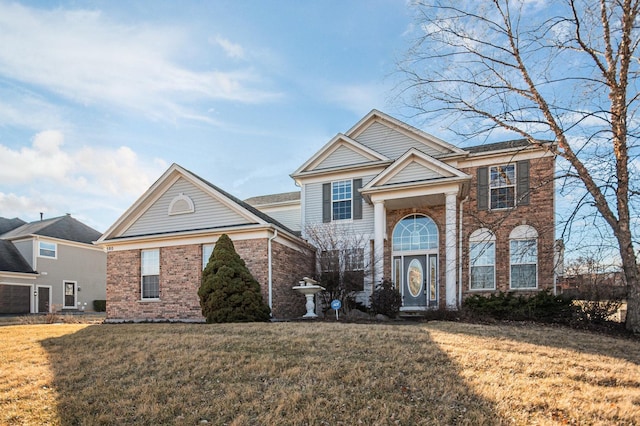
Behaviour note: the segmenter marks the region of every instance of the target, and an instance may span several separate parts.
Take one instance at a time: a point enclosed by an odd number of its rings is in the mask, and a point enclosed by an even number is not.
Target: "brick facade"
[[[554,244],[555,240],[554,217],[554,186],[553,182],[554,164],[553,156],[530,160],[530,199],[528,205],[518,205],[511,209],[479,211],[477,205],[477,167],[460,169],[473,177],[470,183],[469,197],[463,204],[462,254],[458,254],[458,261],[462,263],[462,275],[461,282],[463,299],[472,294],[490,294],[499,291],[510,291],[510,275],[509,236],[512,230],[519,225],[529,225],[538,231],[538,289],[553,289],[554,275]],[[445,210],[444,205],[396,210],[389,210],[386,214],[386,236],[384,251],[384,278],[392,278],[392,240],[393,230],[400,220],[412,214],[422,214],[431,218],[438,228],[439,240],[438,276],[439,306],[445,306]],[[472,232],[483,227],[492,230],[496,237],[496,290],[470,290],[469,263],[469,238]],[[530,290],[515,290],[522,294],[532,293]],[[456,232],[459,233],[459,215],[456,221]]]
[[[490,229],[496,236],[496,291],[510,292],[510,264],[509,235],[514,228],[520,225],[529,225],[538,231],[538,289],[552,289],[553,285],[555,228],[554,213],[554,158],[550,156],[530,160],[529,178],[530,182],[529,205],[519,205],[511,209],[479,211],[477,205],[477,168],[460,169],[473,177],[471,182],[469,199],[464,205],[462,250],[463,274],[462,278],[463,298],[469,294],[493,292],[489,290],[469,290],[470,285],[469,270],[469,238],[472,232],[479,228],[484,227]],[[526,290],[517,290],[521,293],[526,293]]]
[[[200,285],[202,273],[202,244],[160,247],[160,301],[141,301],[140,250],[110,251],[107,257],[107,320],[136,320],[203,321],[197,292]],[[291,289],[303,276],[312,275],[315,256],[310,252],[300,252],[272,240],[272,288],[273,302],[272,317],[277,318],[290,318],[300,316],[304,313],[305,298]],[[268,238],[234,241],[235,248],[256,280],[260,283],[263,301],[268,302]]]

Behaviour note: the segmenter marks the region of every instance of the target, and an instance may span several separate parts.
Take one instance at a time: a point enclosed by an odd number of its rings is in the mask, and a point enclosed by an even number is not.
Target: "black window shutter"
[[[530,190],[529,173],[530,165],[529,160],[525,160],[516,162],[517,176],[517,203],[520,205],[529,205],[529,194]]]
[[[362,219],[362,197],[359,190],[362,186],[362,179],[354,179],[352,187],[353,194],[352,192],[353,208],[353,219]]]
[[[488,178],[488,167],[481,167],[477,169],[477,202],[478,210],[488,210],[488,204],[489,198],[488,189],[489,185]]]
[[[325,183],[322,187],[322,200],[323,218],[323,222],[326,223],[331,222],[332,213],[331,210],[331,183]]]

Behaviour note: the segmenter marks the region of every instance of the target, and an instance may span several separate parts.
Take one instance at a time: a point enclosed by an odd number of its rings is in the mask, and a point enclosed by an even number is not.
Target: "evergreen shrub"
[[[210,259],[203,272],[201,285],[198,291],[202,313],[208,323],[269,321],[270,317],[270,308],[263,301],[259,284],[251,274],[245,263],[237,253],[231,239],[224,233],[217,241]]]

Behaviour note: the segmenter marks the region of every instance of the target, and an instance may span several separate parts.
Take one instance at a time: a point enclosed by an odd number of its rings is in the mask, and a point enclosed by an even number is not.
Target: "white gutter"
[[[273,309],[273,297],[272,274],[272,241],[277,237],[278,233],[277,228],[274,228],[274,233],[272,237],[268,238],[268,305],[271,310]]]
[[[463,256],[462,257],[463,249],[462,250],[463,243],[463,204],[469,199],[468,195],[465,199],[461,200],[460,205],[459,239],[459,253],[458,260],[459,264],[458,287],[458,304],[459,310],[462,306],[462,287],[464,283],[462,282]]]

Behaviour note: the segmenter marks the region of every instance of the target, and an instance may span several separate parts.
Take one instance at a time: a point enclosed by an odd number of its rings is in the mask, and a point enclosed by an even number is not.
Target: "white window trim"
[[[58,258],[57,253],[58,255],[58,247],[57,243],[53,242],[38,240],[37,253],[37,257],[48,259],[56,259]],[[44,244],[50,244],[54,246],[54,256],[50,256],[44,255],[41,254],[41,244]],[[44,249],[47,250],[51,250],[49,249]]]
[[[489,210],[505,210],[514,209],[517,205],[517,163],[504,163],[506,164],[501,164],[489,166],[488,173],[488,194],[489,202],[488,204]],[[512,185],[494,186],[491,185],[491,171],[493,168],[510,166],[512,165],[514,169],[514,176]],[[513,206],[494,208],[492,208],[492,189],[505,188],[506,187],[513,187],[514,191]]]
[[[495,291],[497,287],[496,278],[496,260],[495,256],[496,244],[496,238],[494,233],[487,228],[479,228],[472,233],[469,238],[469,291],[475,292],[488,291]],[[472,272],[471,245],[477,243],[493,243],[494,251],[493,276],[493,288],[472,288]],[[489,265],[475,265],[478,266],[491,266]]]
[[[215,243],[204,243],[206,244],[202,244],[201,252],[202,258],[202,270],[204,270],[209,260],[205,255],[205,247],[207,246],[211,246],[212,248],[211,253],[213,253],[213,249],[215,248]]]
[[[526,291],[537,290],[539,287],[539,266],[538,233],[536,229],[528,225],[519,225],[511,231],[509,238],[509,284],[510,290],[519,291],[519,290]],[[536,263],[518,263],[514,265],[531,265],[535,264],[535,269],[536,273],[535,280],[535,287],[513,287],[511,268],[512,267],[511,256],[511,241],[535,241],[536,253]]]
[[[62,308],[65,309],[75,309],[77,308],[78,300],[78,288],[77,281],[69,280],[63,280],[62,291]],[[65,305],[66,295],[66,283],[70,283],[74,285],[74,302],[73,306],[71,305]],[[50,303],[51,305],[51,300]]]
[[[331,181],[331,203],[330,207],[331,211],[331,222],[353,222],[353,179],[340,179],[342,180]],[[348,201],[345,199],[334,201],[333,194],[334,184],[343,182],[350,182],[351,191],[350,193],[350,197],[348,200],[350,202],[350,218],[338,219],[334,218],[334,202],[341,202]]]
[[[143,262],[142,257],[143,259],[142,253],[146,251],[158,251],[158,279],[160,276],[160,248],[150,249],[141,250],[140,259],[140,269],[141,273],[140,286],[140,300],[145,302],[150,301],[160,301],[159,293],[160,295],[160,287],[158,290],[158,298],[147,298],[143,297],[144,292],[143,291],[143,280],[144,276],[148,276],[143,274]],[[153,277],[155,275],[148,275]]]

